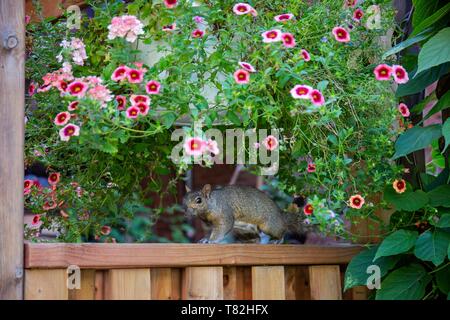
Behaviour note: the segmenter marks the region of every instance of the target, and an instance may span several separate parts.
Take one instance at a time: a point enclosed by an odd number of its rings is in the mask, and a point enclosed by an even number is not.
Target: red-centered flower
[[[127,72],[129,68],[127,67],[122,65],[115,69],[111,77],[112,80],[114,81],[118,81],[122,80],[126,78]]]
[[[234,74],[234,78],[237,84],[248,84],[250,79],[250,75],[249,72],[243,69],[238,69]]]
[[[345,6],[349,7],[353,7],[352,8],[356,6],[357,2],[357,0],[345,0]]]
[[[148,82],[147,81],[146,88],[146,92],[149,94],[158,94],[160,93],[161,85],[158,81],[152,80]]]
[[[65,111],[57,114],[54,120],[54,123],[58,126],[62,126],[66,125],[69,121],[71,117],[70,113],[66,111]]]
[[[407,72],[402,66],[398,65],[393,65],[392,68],[393,72],[393,76],[396,83],[401,84],[407,83],[409,81],[409,77]]]
[[[357,21],[359,21],[363,18],[364,14],[363,10],[359,8],[355,10],[353,14],[353,19]]]
[[[311,60],[310,55],[308,51],[304,49],[301,50],[301,54],[302,58],[306,61],[310,61]]]
[[[139,103],[134,106],[137,107],[139,109],[139,113],[144,116],[148,114],[150,108],[149,105],[142,102]]]
[[[290,20],[294,18],[294,15],[290,13],[285,13],[287,14],[283,14],[275,16],[274,19],[278,22],[284,22]]]
[[[277,138],[272,135],[270,135],[266,137],[263,142],[264,145],[267,150],[271,151],[275,150],[278,146],[279,145],[278,140]]]
[[[252,73],[256,72],[256,70],[250,63],[246,62],[239,61],[241,62],[237,63],[244,69],[247,71],[252,72]]]
[[[282,39],[282,33],[281,31],[277,29],[273,29],[273,30],[266,31],[262,33],[263,41],[263,42],[268,43],[281,41]]]
[[[162,29],[164,31],[174,31],[176,28],[176,23],[171,23],[173,24],[163,26]]]
[[[316,165],[313,163],[308,163],[307,167],[307,171],[308,173],[312,173],[316,171]]]
[[[61,80],[57,82],[56,86],[59,91],[63,93],[67,91],[68,85],[69,84],[65,81]]]
[[[60,128],[59,134],[62,141],[69,141],[70,137],[75,136],[79,136],[79,133],[80,129],[77,125],[71,124],[67,124],[66,126],[61,129]]]
[[[43,206],[43,209],[47,211],[50,210],[55,209],[57,207],[57,203],[53,200],[49,200],[45,202]]]
[[[312,215],[314,211],[313,208],[314,207],[310,204],[306,204],[303,209],[304,214],[307,215]]]
[[[345,43],[350,41],[350,35],[348,31],[344,28],[340,27],[336,27],[334,28],[333,28],[332,32],[336,40],[339,42]]]
[[[177,5],[178,1],[176,0],[164,0],[164,3],[167,8],[173,8]]]
[[[185,151],[187,155],[192,156],[198,156],[202,154],[205,150],[206,146],[206,142],[201,139],[202,138],[196,137],[191,137],[186,139],[183,146]]]
[[[377,80],[381,81],[385,81],[389,80],[391,76],[393,71],[391,67],[385,64],[380,64],[374,69],[374,73]]]
[[[24,189],[28,189],[32,187],[34,183],[34,181],[30,179],[26,179],[25,181],[24,179]]]
[[[57,184],[60,180],[60,173],[56,172],[54,172],[50,174],[48,178],[48,183],[51,185],[57,185]]]
[[[401,180],[396,180],[393,182],[393,186],[394,190],[398,193],[402,193],[406,191],[406,183],[404,179],[399,179]]]
[[[70,84],[69,85],[67,89],[70,94],[74,96],[81,97],[79,98],[83,97],[88,89],[88,85],[86,83],[79,81],[75,81]]]
[[[203,37],[205,33],[204,31],[199,29],[195,29],[191,34],[193,38],[199,38]]]
[[[410,112],[408,106],[406,104],[402,103],[401,102],[398,106],[398,109],[400,113],[401,113],[403,117],[408,117],[410,116]]]
[[[315,89],[311,91],[310,97],[311,101],[314,105],[319,106],[323,105],[325,102],[325,100],[322,94],[319,90]]]
[[[130,106],[126,111],[126,117],[132,119],[136,119],[138,116],[140,112],[140,109],[136,106]]]
[[[281,37],[282,39],[283,45],[288,48],[290,48],[295,47],[296,43],[294,36],[290,33],[283,33]]]
[[[150,105],[150,101],[151,101],[150,97],[149,97],[145,95],[131,95],[130,100],[132,104],[136,104],[140,102],[146,103],[146,104]]]
[[[126,104],[126,97],[122,95],[117,95],[115,98],[115,100],[117,104],[117,109],[120,111],[125,110]]]
[[[128,69],[127,73],[126,74],[127,80],[131,83],[140,83],[143,81],[143,77],[144,73],[142,70],[134,69]]]
[[[33,96],[35,94],[36,90],[36,83],[32,82],[31,82],[28,88],[28,92],[29,96]]]
[[[310,95],[313,90],[313,88],[309,86],[305,85],[297,85],[292,89],[291,88],[290,92],[293,98],[296,99],[310,99]]]
[[[253,8],[249,5],[245,3],[238,3],[233,6],[233,12],[237,15],[243,15],[251,13],[251,11]]]
[[[73,111],[77,110],[79,103],[79,101],[74,101],[70,103],[68,107],[68,111]]]
[[[349,206],[352,208],[357,209],[361,209],[365,202],[364,198],[360,195],[358,194],[350,197],[349,202]]]
[[[40,215],[35,215],[32,220],[32,226],[37,226],[39,224],[40,220]]]

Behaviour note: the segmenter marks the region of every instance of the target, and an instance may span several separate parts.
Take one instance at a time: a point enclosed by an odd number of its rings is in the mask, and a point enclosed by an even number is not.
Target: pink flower
[[[234,74],[234,78],[237,84],[245,84],[249,83],[250,77],[250,76],[249,72],[243,69],[238,69]]]
[[[54,120],[54,123],[58,126],[63,126],[67,124],[71,117],[71,115],[69,112],[65,111],[66,112],[61,112],[57,114]]]
[[[192,19],[198,24],[202,24],[204,22],[204,18],[200,16],[196,16]]]
[[[57,207],[57,203],[53,200],[49,200],[45,202],[43,206],[43,210],[47,211],[50,210],[55,209]]]
[[[112,80],[115,81],[119,81],[125,79],[127,75],[127,73],[129,69],[127,66],[119,66],[119,67],[115,69],[111,77]]]
[[[294,18],[294,15],[290,13],[285,13],[287,14],[283,14],[275,16],[274,19],[278,22],[284,22],[290,20]]]
[[[67,91],[68,85],[66,81],[62,80],[61,80],[57,82],[56,87],[61,93],[65,93]]]
[[[73,111],[77,110],[79,103],[79,101],[74,101],[70,103],[68,107],[68,111]]]
[[[143,80],[143,76],[144,74],[142,70],[134,69],[128,69],[127,73],[126,74],[127,78],[130,83],[141,83]]]
[[[34,185],[34,181],[30,179],[26,179],[25,181],[24,179],[24,189],[29,189]]]
[[[311,101],[314,105],[319,106],[323,105],[325,102],[325,100],[322,94],[319,90],[315,89],[311,91],[310,97]]]
[[[149,94],[158,94],[160,93],[161,85],[158,81],[152,80],[148,82],[147,81],[146,88],[146,92]]]
[[[193,38],[199,38],[203,37],[205,33],[204,31],[199,29],[195,29],[192,33],[193,34],[191,34]]]
[[[105,226],[107,225],[101,227],[101,231],[100,231],[102,235],[106,236],[110,234],[111,230],[111,227],[109,226]]]
[[[312,173],[316,171],[316,165],[313,163],[308,163],[307,167],[307,171],[308,173]]]
[[[137,38],[137,36],[144,33],[143,29],[143,25],[135,16],[126,15],[122,16],[113,18],[110,25],[108,27],[109,33],[107,38],[111,40],[118,37],[121,38],[125,38],[129,42],[134,42]]]
[[[398,109],[400,113],[401,113],[403,117],[408,117],[410,116],[410,112],[408,106],[406,104],[402,103],[401,102],[398,106]]]
[[[243,3],[236,3],[233,8],[233,12],[237,15],[243,15],[251,13],[251,12],[253,8],[249,4]]]
[[[335,38],[338,42],[343,42],[343,43],[351,41],[350,40],[350,36],[349,32],[345,29],[341,27],[336,27],[334,28],[333,28],[332,32]]]
[[[97,85],[90,89],[88,93],[91,98],[100,102],[103,108],[105,106],[107,102],[111,101],[113,97],[112,98],[111,92],[108,88],[102,85]]]
[[[35,215],[32,220],[32,226],[37,226],[39,224],[40,220],[40,215]]]
[[[398,65],[393,65],[392,68],[393,72],[393,76],[396,83],[401,84],[407,83],[409,81],[409,77],[407,72],[402,66]]]
[[[253,148],[255,149],[259,149],[260,145],[258,142],[256,142],[253,144]]]
[[[364,14],[362,9],[359,8],[355,10],[353,14],[353,19],[357,21],[359,21],[363,18]]]
[[[304,214],[310,216],[308,215],[312,215],[314,211],[313,206],[310,204],[306,204],[303,209]]]
[[[27,195],[31,193],[31,189],[29,188],[24,188],[23,195]]]
[[[36,90],[36,84],[35,82],[31,82],[28,88],[28,94],[29,96],[33,96],[35,94]]]
[[[140,110],[137,106],[133,105],[126,110],[126,114],[127,118],[134,119],[136,119],[138,116],[140,112]]]
[[[131,95],[130,100],[132,104],[136,104],[140,102],[141,102],[145,103],[149,105],[151,100],[148,96],[144,95]]]
[[[275,150],[278,146],[279,143],[278,142],[277,138],[272,135],[270,135],[266,137],[263,142],[264,145],[267,150],[271,151]]]
[[[62,141],[69,141],[70,137],[75,136],[79,136],[79,133],[80,129],[77,125],[71,124],[67,124],[66,126],[61,129],[60,128],[59,134]]]
[[[164,31],[172,31],[176,30],[176,23],[171,23],[173,24],[163,26],[162,29]]]
[[[191,137],[186,139],[183,146],[185,151],[187,155],[192,156],[198,156],[202,154],[204,152],[206,145],[205,141],[198,137]]]
[[[361,209],[365,202],[364,198],[358,194],[350,197],[349,202],[349,206],[352,208],[357,209]]]
[[[70,44],[72,59],[75,64],[83,66],[84,64],[84,60],[88,59],[87,58],[86,52],[85,50],[85,46],[81,39],[77,38],[72,38]]]
[[[220,152],[217,141],[210,139],[208,139],[205,146],[208,152],[213,153],[215,155],[219,154]]]
[[[304,49],[301,50],[301,55],[305,61],[309,61],[311,60],[310,55],[308,51]]]
[[[238,64],[244,69],[247,71],[252,72],[252,73],[257,71],[256,70],[250,63],[246,62],[239,62]]]
[[[126,104],[126,97],[121,95],[119,95],[115,97],[115,101],[117,102],[117,109],[120,111],[125,110]]]
[[[357,3],[357,0],[345,0],[345,6],[348,7],[355,7]]]
[[[263,42],[268,43],[281,41],[282,39],[282,34],[280,30],[274,29],[262,33],[263,41]]]
[[[80,98],[84,97],[85,94],[88,89],[88,88],[87,84],[81,81],[75,81],[70,84],[69,85],[67,89],[70,94],[74,96],[76,96]]]
[[[48,177],[48,183],[53,186],[53,185],[57,185],[57,184],[60,180],[60,173],[56,172],[51,173]]]
[[[305,85],[296,85],[290,92],[293,98],[296,99],[310,99],[310,95],[313,90],[313,88],[309,86]]]
[[[381,81],[385,81],[389,80],[391,76],[393,71],[391,67],[385,64],[380,64],[374,69],[374,73],[377,80]]]
[[[136,107],[139,109],[139,113],[144,116],[148,114],[150,108],[149,105],[142,102],[140,102],[133,106]]]
[[[290,48],[294,47],[296,44],[296,42],[294,36],[290,33],[283,33],[281,37],[282,39],[282,41],[285,47]]]
[[[164,0],[164,3],[167,8],[174,8],[177,4],[178,1],[176,0]]]
[[[32,18],[28,15],[25,15],[25,24],[28,25],[30,23],[31,19]]]

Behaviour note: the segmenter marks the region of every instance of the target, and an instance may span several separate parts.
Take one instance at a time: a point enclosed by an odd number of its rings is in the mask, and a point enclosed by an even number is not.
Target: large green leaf
[[[436,140],[442,136],[442,125],[432,125],[424,127],[416,126],[408,130],[401,135],[397,140],[395,144],[395,149],[396,151],[393,160],[409,154],[415,151],[420,150],[430,145],[432,141]]]
[[[418,69],[415,76],[419,75],[423,71],[450,61],[450,27],[448,28],[444,28],[425,43],[419,53],[418,60]]]
[[[439,0],[413,0],[414,11],[412,19],[412,22],[413,28],[417,27],[427,18],[433,14],[437,7]]]
[[[387,274],[388,271],[393,268],[400,258],[400,256],[380,257],[374,264],[373,259],[379,246],[374,246],[361,252],[352,259],[347,267],[345,274],[344,290],[357,286],[362,285],[366,285],[369,274],[366,272],[368,267],[372,265],[377,265],[380,269],[381,277]]]
[[[440,218],[438,222],[436,223],[436,227],[443,228],[450,228],[450,214],[443,214]]]
[[[381,283],[381,287],[376,294],[376,300],[419,300],[424,296],[426,287],[431,280],[431,276],[427,272],[420,264],[412,264],[398,269],[389,274]]]
[[[436,273],[436,283],[438,288],[445,294],[450,293],[450,265],[448,265],[448,266],[444,268],[437,272]]]
[[[442,133],[445,139],[445,143],[444,152],[450,144],[450,118],[448,118],[445,122],[442,127]]]
[[[404,253],[411,249],[414,245],[419,234],[415,231],[403,230],[399,230],[386,237],[380,245],[373,260],[373,261],[377,261],[380,257],[396,255],[399,254]]]
[[[396,210],[411,211],[416,211],[422,208],[429,202],[429,198],[427,194],[421,190],[412,191],[408,190],[401,194],[396,192],[390,184],[384,189],[384,200],[394,205]]]
[[[412,34],[411,32],[411,37],[416,35],[434,24],[440,20],[446,17],[446,15],[450,10],[450,3],[448,3],[448,4],[441,8],[435,12],[430,16],[421,22],[418,26],[414,27]]]
[[[429,192],[428,193],[429,200],[431,205],[435,207],[440,207],[438,206],[446,207],[450,207],[450,185],[442,185],[438,187]]]
[[[447,93],[443,95],[430,111],[427,114],[424,118],[425,121],[427,119],[436,113],[450,107],[450,91],[447,92]]]
[[[396,92],[396,97],[401,97],[418,93],[424,90],[429,85],[433,83],[449,71],[450,67],[450,63],[447,63],[434,67],[416,76],[417,72],[412,72],[409,81],[405,84],[399,85]]]
[[[436,229],[435,231],[428,230],[419,236],[416,242],[414,253],[416,257],[424,261],[431,261],[434,265],[438,266],[443,263],[447,254],[447,250],[450,242],[450,233],[440,229]]]
[[[408,39],[398,44],[394,47],[390,49],[383,54],[382,59],[384,60],[391,55],[393,55],[407,48],[412,45],[424,40],[431,36],[432,32],[431,33],[431,29],[427,29],[422,32],[416,36]]]

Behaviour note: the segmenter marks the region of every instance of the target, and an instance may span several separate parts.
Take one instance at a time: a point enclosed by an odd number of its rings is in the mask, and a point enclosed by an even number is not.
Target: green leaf
[[[437,272],[436,273],[436,283],[438,288],[445,294],[450,293],[450,265],[448,265],[448,266],[444,268]]]
[[[411,212],[416,211],[422,208],[429,202],[428,194],[421,190],[414,191],[408,190],[401,194],[396,192],[390,184],[384,189],[384,200],[394,205],[397,210],[409,211]]]
[[[419,234],[415,231],[403,230],[399,230],[386,237],[380,245],[374,258],[373,261],[375,261],[381,257],[395,255],[400,254],[406,252],[411,249],[414,245]]]
[[[384,60],[391,55],[393,55],[405,49],[414,44],[424,40],[428,38],[432,33],[429,31],[432,29],[427,29],[422,32],[416,36],[408,39],[398,44],[383,54],[382,59],[383,60]]]
[[[170,128],[176,120],[177,119],[177,115],[171,112],[167,113],[166,112],[163,116],[162,114],[162,121],[163,125],[167,128]]]
[[[419,300],[424,296],[426,287],[431,280],[431,276],[427,272],[424,267],[418,264],[412,264],[398,269],[389,274],[381,283],[381,287],[376,294],[376,300]]]
[[[234,125],[239,126],[241,125],[241,121],[239,117],[233,111],[229,110],[226,115],[227,119],[231,121]]]
[[[413,0],[414,11],[412,19],[412,23],[413,27],[417,27],[421,23],[427,18],[433,14],[437,7],[439,1],[437,0]]]
[[[441,185],[429,192],[428,193],[429,198],[431,206],[436,207],[442,206],[443,207],[450,207],[450,185]]]
[[[450,61],[450,27],[442,30],[435,35],[429,40],[425,43],[419,53],[418,60],[418,69],[415,76],[419,75],[422,71],[427,70],[431,68],[445,63]]]
[[[433,83],[445,74],[447,73],[450,67],[450,63],[447,63],[434,67],[420,74],[414,73],[410,76],[410,80],[406,84],[402,84],[398,86],[396,93],[396,97],[401,97],[414,94],[423,91],[428,86]]]
[[[395,144],[395,149],[396,151],[393,160],[409,154],[415,151],[420,150],[430,145],[432,141],[436,140],[442,136],[441,125],[433,125],[424,127],[416,126],[408,130],[401,135],[397,140]]]
[[[366,272],[368,267],[375,264],[380,268],[381,276],[382,277],[387,274],[388,271],[393,268],[400,258],[400,256],[395,256],[383,257],[379,259],[374,264],[373,259],[379,246],[374,246],[361,252],[352,259],[348,265],[345,274],[344,291],[356,286],[362,285],[366,285],[369,274]]]
[[[443,95],[430,111],[427,114],[424,118],[423,120],[425,120],[427,119],[436,113],[450,107],[450,91],[447,92],[447,93]]]
[[[436,223],[436,227],[443,228],[449,228],[450,226],[450,214],[443,214],[440,218],[437,224]]]
[[[445,139],[445,146],[443,151],[445,151],[450,144],[450,118],[448,118],[445,122],[442,127],[442,133]]]
[[[420,259],[424,261],[431,261],[434,265],[438,266],[443,263],[447,254],[447,250],[450,242],[450,233],[444,231],[439,229],[437,229],[433,232],[429,230],[420,235],[416,242],[416,246],[414,252],[415,256]]]
[[[446,14],[450,11],[450,3],[448,3],[448,4],[441,8],[433,14],[424,20],[417,26],[414,28],[412,34],[411,32],[411,36],[415,36],[416,35],[427,28],[431,26],[435,23],[439,21],[440,19],[445,18]]]

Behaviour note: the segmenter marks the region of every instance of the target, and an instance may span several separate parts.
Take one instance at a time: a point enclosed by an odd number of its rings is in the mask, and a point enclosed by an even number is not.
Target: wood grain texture
[[[68,300],[67,277],[67,269],[51,269],[49,270],[26,270],[25,277],[25,300]]]
[[[308,267],[304,266],[285,266],[285,278],[286,296],[286,300],[310,300],[309,272]]]
[[[89,269],[81,270],[81,274],[80,289],[69,289],[69,300],[95,300],[95,282],[96,274],[95,270]]]
[[[63,10],[68,7],[72,5],[77,5],[81,6],[85,4],[85,0],[40,0],[42,8],[42,18],[57,17],[61,16],[64,12]],[[26,12],[32,19],[32,21],[40,21],[40,17],[41,18],[36,9],[33,5],[32,0],[26,0],[25,8]]]
[[[95,292],[94,299],[97,300],[105,300],[105,286],[107,274],[107,270],[96,270],[95,273]]]
[[[309,275],[311,291],[311,300],[342,300],[342,294],[340,274],[340,270],[338,265],[333,266],[309,266]]]
[[[245,271],[246,267],[224,267],[223,275],[224,295],[224,300],[244,300],[251,295],[251,287],[249,288],[245,285],[249,282],[246,282],[246,273]]]
[[[221,300],[224,298],[223,283],[223,267],[187,267],[183,273],[182,292],[182,300]]]
[[[265,266],[263,267],[260,266],[252,268],[252,300],[286,300],[285,277],[285,271],[283,266],[270,266],[272,267]]]
[[[109,300],[151,300],[151,282],[150,269],[114,269],[108,271],[107,283],[105,285],[105,298]]]
[[[155,267],[215,266],[227,266],[286,265],[345,264],[349,262],[351,258],[363,249],[359,246],[325,246],[289,245],[234,244],[225,245],[217,244],[99,244],[95,243],[75,244],[53,243],[55,244],[25,244],[25,268],[62,268],[73,264],[83,268],[97,269]]]
[[[151,292],[152,300],[176,300],[180,299],[181,291],[181,270],[174,268],[151,268]]]
[[[0,126],[1,130],[0,139],[0,300],[13,299],[22,299],[23,295],[23,176],[24,172],[23,163],[24,133],[24,61],[25,57],[24,48],[24,0],[1,0],[0,5]],[[18,43],[14,49],[7,49],[2,46],[8,36],[16,36]]]

